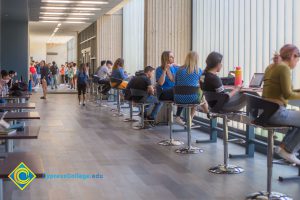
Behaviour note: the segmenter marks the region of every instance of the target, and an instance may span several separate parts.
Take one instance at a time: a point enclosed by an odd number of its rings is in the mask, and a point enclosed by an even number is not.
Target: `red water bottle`
[[[241,86],[242,84],[242,70],[240,66],[237,66],[235,70],[235,86]]]

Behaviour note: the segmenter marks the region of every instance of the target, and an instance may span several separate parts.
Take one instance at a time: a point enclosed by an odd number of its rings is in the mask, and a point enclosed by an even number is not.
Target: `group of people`
[[[169,51],[164,51],[161,56],[161,65],[155,69],[150,66],[145,67],[143,75],[135,76],[128,81],[128,77],[124,70],[124,60],[121,58],[117,59],[113,65],[111,75],[109,80],[112,87],[117,87],[128,92],[131,88],[134,89],[142,90],[148,93],[147,102],[154,106],[151,113],[148,115],[149,108],[147,108],[144,117],[150,120],[154,120],[159,112],[164,101],[173,101],[185,104],[193,104],[198,103],[199,106],[194,107],[191,114],[193,118],[197,107],[203,112],[207,114],[208,110],[216,105],[216,101],[206,101],[203,92],[211,92],[228,94],[229,98],[224,104],[221,110],[226,111],[237,111],[245,107],[247,104],[246,96],[243,94],[242,85],[237,86],[232,90],[229,91],[225,90],[221,79],[218,75],[222,68],[223,55],[217,52],[211,52],[206,59],[206,68],[202,71],[199,67],[199,57],[197,52],[189,52],[186,57],[184,65],[178,66],[174,61],[174,54]],[[275,125],[281,125],[294,127],[288,131],[279,147],[275,150],[281,157],[300,166],[300,161],[297,157],[297,153],[300,149],[300,111],[296,111],[287,109],[288,100],[300,100],[300,90],[293,90],[291,76],[291,72],[296,66],[299,60],[300,52],[296,46],[288,44],[281,48],[280,52],[274,56],[273,63],[268,66],[265,71],[264,83],[262,97],[268,101],[274,102],[280,105],[280,109],[269,119],[269,123]],[[191,95],[174,93],[174,87],[191,86],[199,89],[194,91]],[[178,106],[175,121],[183,126],[185,123],[180,116],[183,109]],[[103,69],[106,79],[110,74],[104,67]],[[151,81],[155,75],[156,80],[154,85]],[[130,100],[130,94],[126,96]]]

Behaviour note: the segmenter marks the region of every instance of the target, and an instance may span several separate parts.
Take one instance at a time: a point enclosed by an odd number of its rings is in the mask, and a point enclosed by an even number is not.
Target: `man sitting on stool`
[[[146,102],[147,103],[155,104],[150,115],[148,117],[147,112],[149,110],[150,106],[148,106],[145,110],[145,112],[144,117],[148,119],[149,120],[155,120],[163,104],[160,102],[159,102],[157,98],[154,94],[154,88],[152,84],[151,83],[151,79],[154,75],[155,70],[153,67],[149,66],[148,66],[144,68],[144,73],[138,76],[133,77],[128,84],[126,88],[126,89],[130,94],[130,89],[136,89],[140,90],[147,91],[148,95]],[[131,100],[137,101],[141,100],[139,99],[133,99]],[[127,95],[130,96],[130,95],[131,94]]]

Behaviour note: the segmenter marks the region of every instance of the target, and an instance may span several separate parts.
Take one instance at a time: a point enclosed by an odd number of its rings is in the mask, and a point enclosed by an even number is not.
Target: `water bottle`
[[[241,86],[242,84],[242,70],[240,66],[237,66],[235,70],[235,81],[234,85],[237,86]]]

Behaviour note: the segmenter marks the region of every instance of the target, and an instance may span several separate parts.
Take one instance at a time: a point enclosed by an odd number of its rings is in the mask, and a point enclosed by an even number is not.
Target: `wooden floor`
[[[77,102],[77,96],[68,94],[50,95],[48,99],[44,101],[39,99],[40,95],[37,93],[31,98],[31,102],[35,102],[42,120],[29,122],[41,126],[39,140],[29,140],[17,142],[15,151],[29,152],[41,155],[47,173],[102,173],[105,179],[95,180],[35,180],[23,191],[19,190],[12,182],[5,182],[5,200],[80,200],[84,199],[91,200],[115,200],[124,199],[133,200],[137,199],[150,200],[172,200],[176,199],[197,200],[243,200],[246,194],[266,189],[266,156],[256,153],[255,159],[245,159],[231,160],[230,162],[244,167],[245,173],[237,175],[213,175],[206,170],[210,167],[222,162],[223,154],[222,140],[215,144],[205,144],[199,145],[205,150],[203,154],[191,155],[179,155],[174,152],[175,148],[158,146],[157,142],[168,137],[168,128],[163,126],[150,130],[139,131],[131,129],[131,124],[123,122],[121,118],[113,117],[109,108],[98,108],[89,103],[86,107],[80,107]],[[300,200],[300,182],[291,182],[281,183],[277,181],[278,175],[295,175],[298,170],[285,166],[274,166],[273,189],[279,192],[289,193],[296,200]],[[243,153],[245,149],[230,143],[229,149],[231,153]],[[194,130],[193,135],[193,143],[196,139],[207,138],[206,134]],[[175,137],[186,141],[186,133],[175,133]]]

